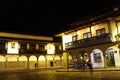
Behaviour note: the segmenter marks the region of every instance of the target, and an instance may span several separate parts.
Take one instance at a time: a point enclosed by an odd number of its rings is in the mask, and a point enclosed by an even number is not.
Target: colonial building
[[[34,67],[41,68],[57,67],[61,67],[63,66],[62,59],[63,61],[62,54],[62,44],[59,42],[55,42],[53,37],[43,36],[26,35],[20,34],[8,33],[4,32],[0,32],[0,69],[15,68],[36,68]]]
[[[71,28],[56,35],[57,36],[62,37],[62,41],[64,53],[62,54],[66,56],[66,65],[67,67],[67,64],[74,64],[78,67],[82,66],[80,64],[84,62],[82,61],[88,61],[86,60],[91,59],[93,66],[93,68],[97,68],[112,67],[120,67],[120,11],[118,7],[111,11],[98,16],[92,17],[88,19],[82,21],[82,20],[74,22],[69,25],[73,26]],[[71,56],[70,61],[69,58],[67,56]]]

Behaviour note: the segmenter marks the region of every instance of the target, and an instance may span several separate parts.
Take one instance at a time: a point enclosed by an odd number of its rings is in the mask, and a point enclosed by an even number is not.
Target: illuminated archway
[[[54,66],[57,66],[55,67],[59,66],[58,67],[61,66],[61,60],[59,56],[55,56],[54,61],[55,59]]]
[[[47,67],[53,67],[54,66],[53,61],[53,56],[52,55],[48,55],[46,56],[47,60]]]
[[[19,59],[19,68],[27,68],[27,57],[25,56],[20,56]]]
[[[35,63],[37,63],[37,57],[33,55],[29,57],[29,68],[35,68]]]
[[[5,57],[1,55],[0,56],[0,62],[5,62]]]
[[[120,49],[118,47],[114,46],[110,47],[106,50],[106,62],[108,67],[116,67],[114,66],[119,67],[120,67]]]
[[[5,66],[5,57],[1,55],[0,56],[0,68],[4,68]]]
[[[102,67],[103,69],[104,65],[104,61],[103,52],[99,49],[94,49],[90,55],[91,56],[91,60],[93,64],[92,63],[93,67],[94,68],[98,68]]]
[[[8,55],[6,56],[7,60],[7,68],[18,68],[18,63],[17,60],[18,62],[18,57],[20,56],[17,55]]]
[[[45,64],[46,61],[45,56],[41,55],[40,57],[39,55],[38,62],[38,67],[46,67],[46,62]]]

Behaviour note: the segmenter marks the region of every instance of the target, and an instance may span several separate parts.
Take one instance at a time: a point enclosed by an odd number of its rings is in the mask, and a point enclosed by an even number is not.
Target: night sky
[[[57,1],[59,0],[54,1],[48,0],[49,1],[33,0],[2,0],[0,3],[0,31],[5,32],[9,32],[25,34],[36,35],[50,36],[54,36],[56,34],[69,28],[70,28],[69,23],[73,22],[85,17],[99,13],[101,13],[106,12],[111,10],[117,5],[119,5],[119,0],[82,0],[76,1],[71,0],[65,1],[67,0],[61,1]]]

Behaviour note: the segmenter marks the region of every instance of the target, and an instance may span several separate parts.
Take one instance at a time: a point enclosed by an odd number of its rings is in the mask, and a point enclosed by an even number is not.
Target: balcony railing
[[[8,51],[4,49],[0,49],[0,54],[6,54],[7,52]]]
[[[55,50],[55,54],[62,54],[64,52],[61,50]]]
[[[19,52],[21,54],[47,54],[47,53],[46,49],[45,51],[41,50],[30,50],[20,49]]]
[[[110,33],[106,33],[108,34],[102,34],[104,35],[97,36],[90,38],[79,40],[67,43],[65,43],[65,48],[67,49],[80,48],[91,46],[103,44],[112,42]]]
[[[47,54],[47,51],[45,50],[30,50],[20,49],[19,52],[21,54]],[[62,54],[62,50],[55,50],[55,54]]]

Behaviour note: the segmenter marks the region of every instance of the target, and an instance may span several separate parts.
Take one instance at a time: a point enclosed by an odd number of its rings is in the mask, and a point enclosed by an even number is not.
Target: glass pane
[[[101,61],[101,53],[97,53],[95,54],[94,55],[94,62],[96,63],[100,63]]]
[[[101,34],[100,30],[97,30],[96,32],[97,36],[101,35]]]
[[[105,29],[102,29],[101,32],[103,34],[105,34]]]
[[[91,38],[91,33],[88,33],[88,38]]]
[[[87,38],[87,34],[83,34],[83,37],[84,39]]]

